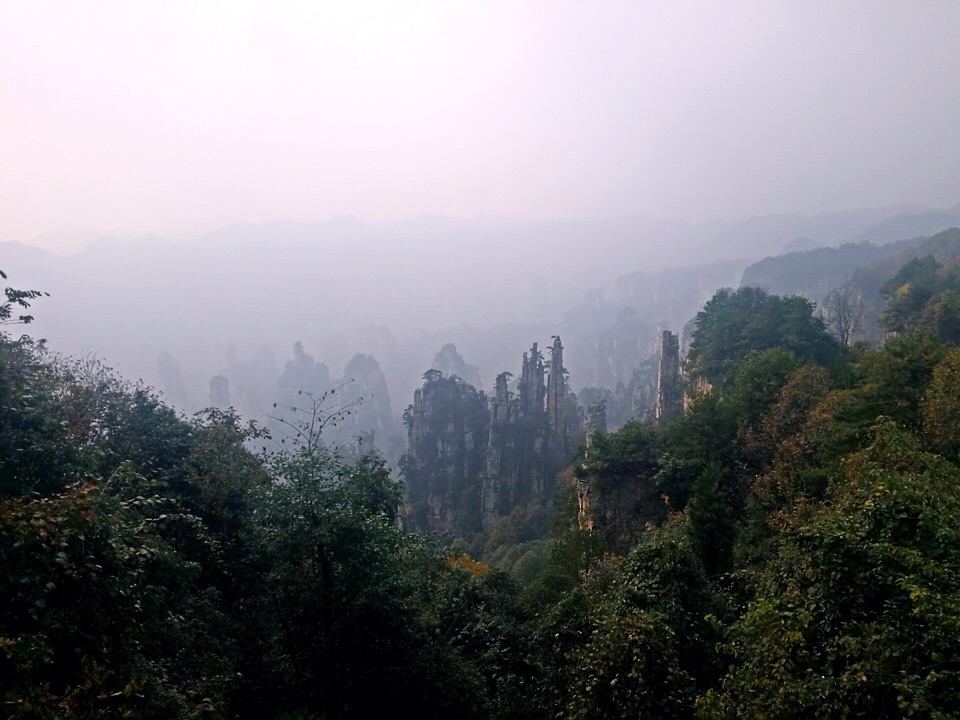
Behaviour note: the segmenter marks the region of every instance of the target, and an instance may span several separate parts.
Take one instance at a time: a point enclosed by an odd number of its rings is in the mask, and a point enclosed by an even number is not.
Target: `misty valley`
[[[679,0],[415,0],[0,1],[0,551],[0,720],[365,720],[382,717],[471,720],[888,720],[960,718],[960,16],[956,0]]]
[[[899,209],[653,227],[632,219],[600,224],[485,225],[433,219],[376,228],[344,217],[324,223],[233,226],[179,244],[148,237],[99,242],[71,256],[12,243],[0,243],[7,286],[0,314],[0,704],[9,718],[370,718],[389,712],[432,718],[948,718],[960,706],[960,211]],[[656,235],[663,252],[652,251],[625,238]]]

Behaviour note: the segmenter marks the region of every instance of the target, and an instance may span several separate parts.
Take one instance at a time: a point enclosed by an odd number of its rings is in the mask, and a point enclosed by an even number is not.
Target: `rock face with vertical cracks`
[[[404,417],[408,432],[408,452],[400,462],[410,498],[408,521],[415,529],[452,533],[466,538],[490,526],[497,517],[508,514],[519,502],[554,492],[554,478],[568,461],[581,423],[575,396],[570,392],[563,363],[563,347],[559,337],[555,337],[546,360],[535,342],[523,357],[519,377],[511,390],[512,373],[499,373],[491,397],[456,376],[447,377],[439,370],[428,371]]]
[[[680,375],[680,364],[679,339],[677,335],[665,329],[662,334],[657,383],[657,395],[655,409],[655,417],[661,423],[669,421],[679,412],[683,399],[683,394]]]
[[[536,342],[523,355],[518,376],[503,371],[497,377],[490,396],[456,376],[447,376],[438,369],[429,370],[404,415],[410,449],[400,462],[409,497],[407,522],[411,529],[446,533],[469,540],[492,526],[496,519],[510,514],[518,506],[533,499],[550,497],[556,490],[556,476],[570,463],[577,444],[592,433],[607,434],[609,402],[631,407],[631,417],[665,422],[680,411],[683,403],[678,336],[669,331],[663,332],[659,354],[638,368],[630,390],[584,392],[587,409],[580,408],[568,382],[561,339],[555,335],[546,358]],[[642,519],[655,520],[664,510],[655,485],[632,482],[596,482],[588,475],[579,477],[577,491],[586,525],[616,539],[628,537],[633,530],[625,518],[635,518],[638,505],[651,510]]]

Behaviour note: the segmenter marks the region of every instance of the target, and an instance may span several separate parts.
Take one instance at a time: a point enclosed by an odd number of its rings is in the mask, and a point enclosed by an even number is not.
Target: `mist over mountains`
[[[520,354],[531,342],[562,334],[573,388],[626,383],[635,358],[652,352],[659,328],[680,330],[719,286],[738,286],[743,270],[756,259],[779,254],[800,237],[827,246],[853,240],[884,242],[929,233],[960,223],[960,207],[937,210],[895,207],[804,216],[786,215],[695,224],[623,218],[594,222],[497,223],[431,217],[374,226],[346,216],[315,223],[287,222],[231,225],[177,244],[154,236],[132,240],[103,238],[74,255],[58,255],[16,243],[0,244],[4,268],[18,286],[40,288],[52,295],[36,308],[31,334],[47,338],[58,352],[97,354],[129,377],[139,377],[167,392],[168,398],[190,412],[210,403],[209,378],[224,372],[231,362],[250,362],[267,351],[281,369],[298,341],[337,378],[356,353],[370,354],[380,364],[396,414],[405,406],[438,350],[453,342],[467,363],[476,366],[483,389],[489,390],[497,373],[516,366]],[[157,362],[163,353],[179,362],[183,382],[173,399]]]

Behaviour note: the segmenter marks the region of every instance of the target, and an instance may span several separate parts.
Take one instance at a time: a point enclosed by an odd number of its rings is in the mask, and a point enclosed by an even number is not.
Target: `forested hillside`
[[[848,243],[835,248],[822,248],[767,258],[748,267],[743,274],[741,286],[760,288],[769,292],[788,295],[801,295],[818,304],[820,313],[830,328],[843,342],[864,341],[874,344],[881,343],[887,330],[879,320],[889,297],[886,285],[903,265],[914,259],[930,257],[943,265],[960,255],[960,229],[954,227],[927,237],[917,237],[879,245],[868,242]]]
[[[681,376],[667,378],[661,358],[654,413],[607,433],[602,392],[586,418],[570,403],[559,337],[546,364],[536,345],[525,355],[516,387],[502,374],[490,399],[459,376],[429,369],[405,418],[410,445],[399,481],[377,450],[361,445],[344,454],[322,439],[355,408],[296,385],[322,372],[312,358],[298,357],[285,371],[296,412],[269,429],[244,422],[227,406],[185,418],[142,383],[129,383],[94,359],[61,357],[22,332],[44,300],[39,291],[7,289],[0,317],[0,705],[10,718],[368,718],[387,713],[440,718],[949,718],[960,708],[960,286],[955,258],[929,255],[906,261],[878,287],[884,306],[873,318],[885,340],[873,346],[831,333],[812,301],[751,287],[717,292],[695,317]],[[453,348],[437,357],[447,371],[472,372]],[[370,385],[381,383],[374,361],[359,359]],[[666,331],[662,346],[679,353],[677,337]],[[682,382],[682,399],[668,389]]]

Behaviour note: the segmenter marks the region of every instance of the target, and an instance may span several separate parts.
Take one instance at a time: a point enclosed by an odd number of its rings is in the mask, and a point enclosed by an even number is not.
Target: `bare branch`
[[[308,391],[299,390],[297,394],[309,399],[304,407],[274,404],[275,408],[280,408],[293,414],[292,418],[284,417],[286,413],[279,415],[268,415],[269,418],[292,430],[294,443],[310,452],[316,452],[322,445],[322,436],[325,429],[335,426],[354,412],[354,408],[362,403],[363,398],[338,401],[341,390],[354,380],[349,380],[317,396]]]

